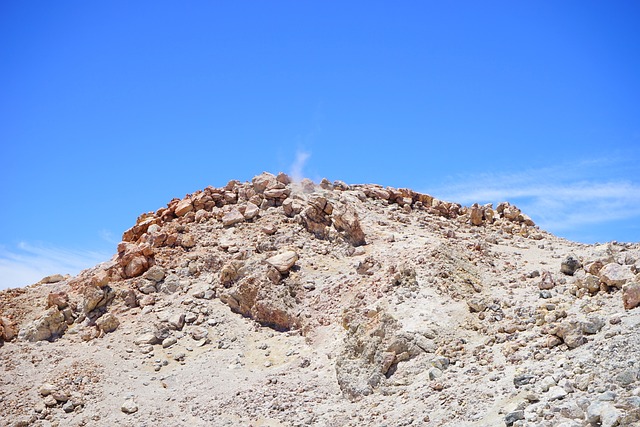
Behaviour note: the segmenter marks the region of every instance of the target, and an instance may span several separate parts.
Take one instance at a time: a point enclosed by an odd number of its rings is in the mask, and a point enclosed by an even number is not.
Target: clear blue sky
[[[16,286],[45,274],[75,272],[113,255],[122,232],[133,224],[137,216],[208,185],[221,186],[231,179],[247,180],[262,171],[290,171],[298,161],[306,177],[407,187],[460,203],[513,201],[545,228],[562,236],[583,242],[640,241],[640,4],[636,1],[451,1],[234,1],[96,1],[31,2],[6,0],[0,6],[0,287]]]

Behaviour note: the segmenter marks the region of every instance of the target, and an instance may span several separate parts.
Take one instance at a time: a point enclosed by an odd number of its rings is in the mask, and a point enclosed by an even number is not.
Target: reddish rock
[[[178,203],[175,209],[175,215],[179,217],[186,215],[187,213],[192,211],[193,210],[193,206],[192,202],[190,198],[185,198]]]
[[[628,310],[635,308],[640,306],[640,283],[633,282],[625,284],[622,288],[622,297],[624,308]]]
[[[239,223],[244,222],[245,219],[243,215],[236,209],[232,209],[231,211],[225,214],[222,218],[223,226],[228,227]]]
[[[69,298],[66,292],[51,292],[47,297],[47,308],[54,306],[61,310],[65,308],[69,305]]]

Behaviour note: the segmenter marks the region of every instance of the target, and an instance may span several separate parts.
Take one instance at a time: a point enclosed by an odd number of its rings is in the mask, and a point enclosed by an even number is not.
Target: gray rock
[[[63,405],[62,409],[63,409],[65,413],[70,413],[74,411],[75,407],[73,403],[74,402],[68,401]]]
[[[526,374],[523,374],[515,376],[513,381],[516,388],[529,384],[535,379],[535,375]]]
[[[566,275],[572,276],[582,265],[578,259],[574,255],[570,255],[562,261],[561,266],[561,272]]]
[[[442,377],[443,373],[441,370],[435,367],[433,367],[428,370],[428,376],[430,380],[433,380]]]
[[[525,419],[524,410],[517,410],[507,414],[504,419],[506,426],[513,426],[516,421],[523,420]]]
[[[582,323],[582,327],[583,333],[588,334],[595,334],[599,332],[605,324],[605,320],[597,316],[590,316],[586,321]]]
[[[623,386],[627,386],[633,383],[637,380],[638,373],[637,370],[629,369],[627,369],[617,375],[616,375],[615,379],[619,384]]]

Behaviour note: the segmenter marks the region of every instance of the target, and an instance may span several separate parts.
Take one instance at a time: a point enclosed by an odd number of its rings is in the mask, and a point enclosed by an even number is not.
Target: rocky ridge
[[[0,292],[0,425],[114,425],[393,426],[423,425],[444,426],[640,426],[640,308],[640,244],[584,245],[566,241],[539,229],[528,216],[511,204],[462,206],[407,189],[306,180],[295,184],[287,175],[263,173],[249,182],[230,181],[224,188],[208,188],[169,202],[166,207],[142,215],[124,235],[113,258],[74,277],[53,275],[30,287]]]

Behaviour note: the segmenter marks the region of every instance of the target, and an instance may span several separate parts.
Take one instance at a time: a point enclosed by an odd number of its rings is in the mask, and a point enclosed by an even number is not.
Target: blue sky
[[[73,273],[111,257],[123,231],[133,225],[137,216],[208,185],[221,186],[231,179],[248,180],[257,173],[299,170],[308,178],[408,187],[463,204],[513,201],[549,231],[580,242],[640,241],[640,3],[633,1],[500,1],[478,2],[280,1],[258,2],[173,1],[45,2],[2,1],[0,11],[0,288],[27,284],[53,273]]]

